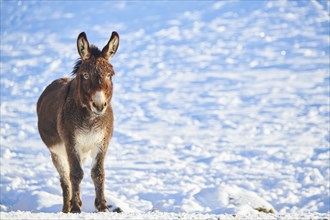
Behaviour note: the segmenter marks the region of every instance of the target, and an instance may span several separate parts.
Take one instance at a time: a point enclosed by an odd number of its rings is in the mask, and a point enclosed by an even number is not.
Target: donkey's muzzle
[[[100,115],[104,113],[106,109],[107,105],[107,102],[104,93],[101,91],[97,91],[99,92],[96,92],[93,98],[91,107],[93,112],[98,115]]]

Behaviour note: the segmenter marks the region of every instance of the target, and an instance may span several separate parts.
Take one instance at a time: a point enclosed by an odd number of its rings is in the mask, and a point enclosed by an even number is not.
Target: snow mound
[[[28,192],[24,194],[19,198],[18,197],[18,201],[12,208],[15,210],[25,210],[42,211],[46,211],[50,212],[51,211],[55,212],[56,211],[61,210],[62,204],[62,196],[56,195],[43,191],[36,191],[32,192]]]
[[[254,192],[243,189],[237,186],[233,186],[223,185],[223,186],[208,188],[203,189],[194,196],[200,205],[210,210],[210,213],[217,214],[223,213],[232,214],[251,214],[256,213],[259,211],[264,211],[274,213],[275,211],[272,205],[265,200],[260,197]]]

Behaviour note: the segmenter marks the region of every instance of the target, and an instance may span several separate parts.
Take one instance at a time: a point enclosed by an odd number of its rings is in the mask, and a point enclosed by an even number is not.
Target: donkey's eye
[[[87,73],[83,73],[83,78],[87,80],[88,78],[89,80],[89,74]]]
[[[110,80],[111,79],[112,75],[110,72],[107,76]]]

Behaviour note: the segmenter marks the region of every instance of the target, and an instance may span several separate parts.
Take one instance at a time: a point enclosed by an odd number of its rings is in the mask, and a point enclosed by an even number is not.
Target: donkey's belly
[[[76,131],[75,135],[76,143],[75,148],[81,159],[82,163],[84,163],[88,155],[90,155],[92,159],[92,167],[93,167],[97,154],[99,153],[103,146],[104,142],[104,131],[101,129],[97,129],[93,130],[80,130]]]

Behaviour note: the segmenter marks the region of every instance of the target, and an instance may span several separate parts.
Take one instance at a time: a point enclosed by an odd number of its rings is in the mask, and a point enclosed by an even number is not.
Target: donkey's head
[[[112,76],[115,74],[112,66],[109,62],[109,59],[113,57],[117,50],[119,45],[119,36],[117,32],[113,32],[108,42],[101,51],[93,45],[89,45],[86,34],[83,32],[78,36],[77,43],[77,48],[81,59],[77,61],[77,62],[72,73],[76,75],[77,85],[77,96],[82,106],[87,108],[96,115],[102,115],[106,111],[112,96],[112,92],[113,88],[112,83]]]

